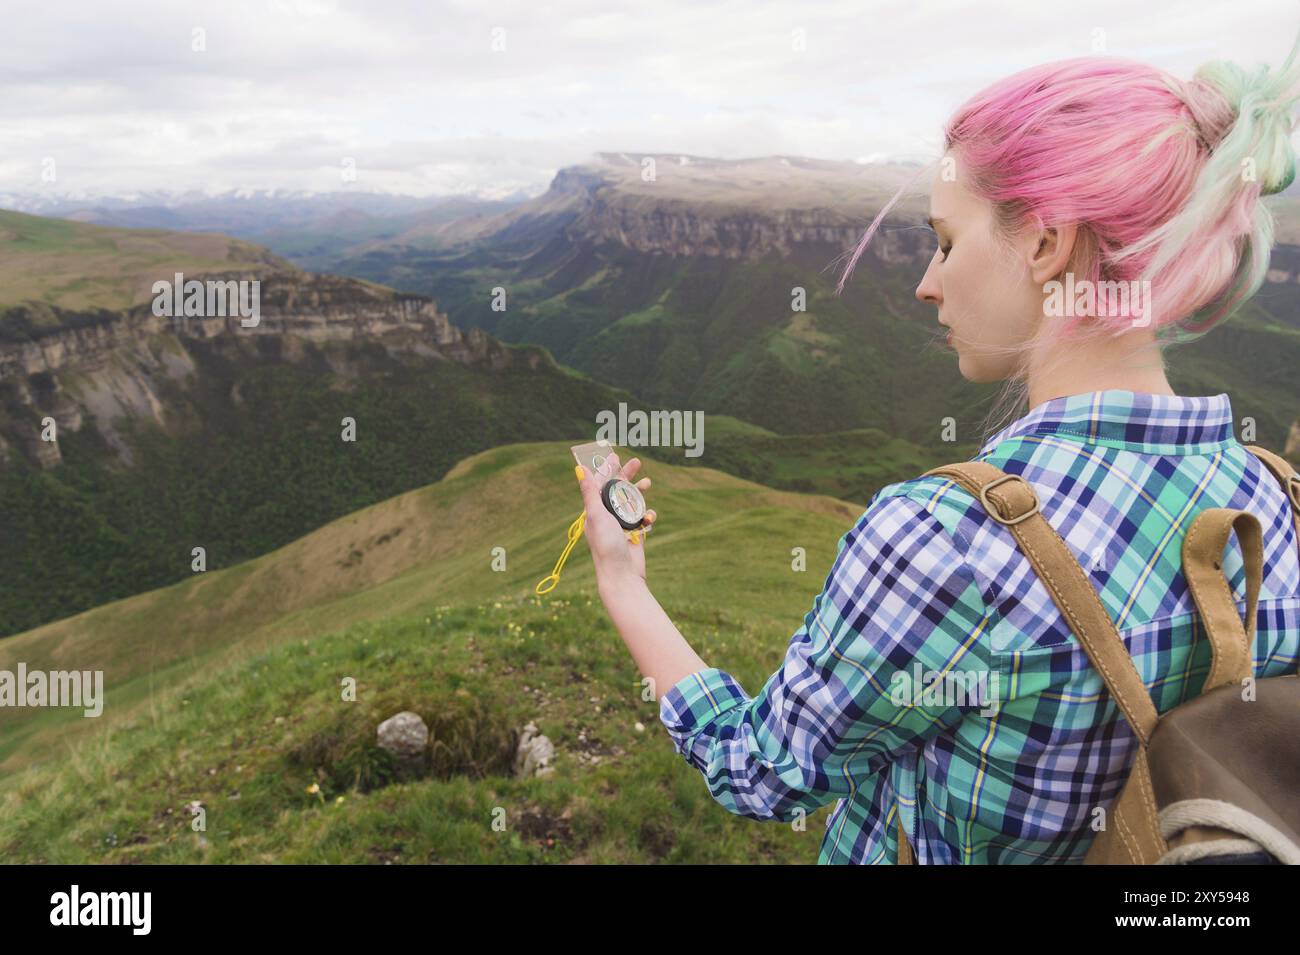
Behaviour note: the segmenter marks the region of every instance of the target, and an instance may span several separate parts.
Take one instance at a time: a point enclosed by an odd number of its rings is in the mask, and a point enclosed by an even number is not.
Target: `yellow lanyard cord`
[[[539,581],[535,587],[535,594],[542,595],[548,593],[558,585],[561,571],[578,539],[582,536],[585,528],[585,510],[569,526],[567,543],[556,563],[551,574]],[[649,529],[649,525],[642,528],[624,532],[633,544],[639,544]]]
[[[558,584],[561,571],[570,553],[577,541],[582,536],[585,526],[585,510],[570,525],[568,531],[568,541],[551,574],[539,581],[535,588],[535,594],[540,595],[548,593]]]

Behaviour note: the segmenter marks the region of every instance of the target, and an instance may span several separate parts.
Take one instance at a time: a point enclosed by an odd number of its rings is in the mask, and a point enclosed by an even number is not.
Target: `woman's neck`
[[[1032,408],[1054,398],[1109,389],[1116,389],[1155,394],[1175,395],[1165,373],[1163,356],[1151,333],[1141,330],[1112,339],[1064,342],[1051,347],[1043,360],[1033,362],[1028,375],[1028,407]]]

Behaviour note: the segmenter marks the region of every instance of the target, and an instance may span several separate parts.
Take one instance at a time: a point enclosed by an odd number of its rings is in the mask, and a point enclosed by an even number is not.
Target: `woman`
[[[1003,382],[1028,412],[987,439],[977,456],[1031,483],[1047,519],[1079,559],[1126,644],[1159,713],[1197,695],[1211,661],[1178,559],[1192,517],[1209,507],[1248,509],[1262,525],[1266,551],[1253,654],[1257,678],[1295,672],[1300,641],[1300,553],[1289,501],[1276,479],[1236,439],[1229,396],[1177,397],[1165,376],[1162,348],[1208,331],[1258,288],[1268,264],[1273,227],[1259,196],[1281,191],[1294,178],[1290,109],[1300,95],[1300,67],[1294,50],[1279,73],[1210,63],[1186,85],[1149,66],[1108,58],[1084,58],[1030,69],[996,84],[964,105],[946,127],[946,148],[931,187],[931,220],[939,245],[915,294],[935,307],[966,379]],[[919,863],[1080,862],[1091,845],[1093,811],[1114,801],[1133,761],[1136,739],[1010,532],[959,485],[935,475],[883,487],[842,540],[832,571],[777,670],[751,698],[730,675],[705,663],[687,644],[646,587],[644,554],[599,502],[599,479],[578,471],[600,596],[642,673],[654,680],[664,722],[679,752],[704,774],[712,796],[737,815],[790,821],[838,798],[821,845],[820,862],[897,862],[899,818]],[[907,677],[924,671],[989,675],[994,701],[897,696]],[[1227,548],[1223,572],[1244,593],[1242,553],[1234,539]],[[896,197],[868,228],[839,284],[845,280]],[[632,480],[640,464],[634,458],[620,472]]]

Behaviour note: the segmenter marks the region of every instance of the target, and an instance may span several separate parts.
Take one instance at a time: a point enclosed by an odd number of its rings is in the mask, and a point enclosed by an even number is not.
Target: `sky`
[[[805,0],[784,2],[455,0],[225,0],[200,3],[189,0],[0,0],[5,27],[0,56],[0,192],[48,196],[129,195],[146,190],[224,192],[231,189],[499,196],[543,191],[557,170],[602,151],[740,158],[778,154],[862,161],[935,158],[945,117],[982,86],[1029,65],[1093,53],[1143,60],[1188,79],[1198,64],[1213,59],[1280,65],[1300,29],[1300,0],[1086,0],[1068,5],[1036,1],[961,3],[950,0]]]

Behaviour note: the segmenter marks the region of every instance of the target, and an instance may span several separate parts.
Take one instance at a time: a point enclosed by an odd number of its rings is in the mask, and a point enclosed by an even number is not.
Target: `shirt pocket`
[[[1082,649],[1073,639],[1070,643],[1048,646],[1040,646],[1019,650],[1006,650],[993,653],[998,679],[997,698],[1001,706],[1022,705],[1047,691],[1063,689],[1077,676]]]

